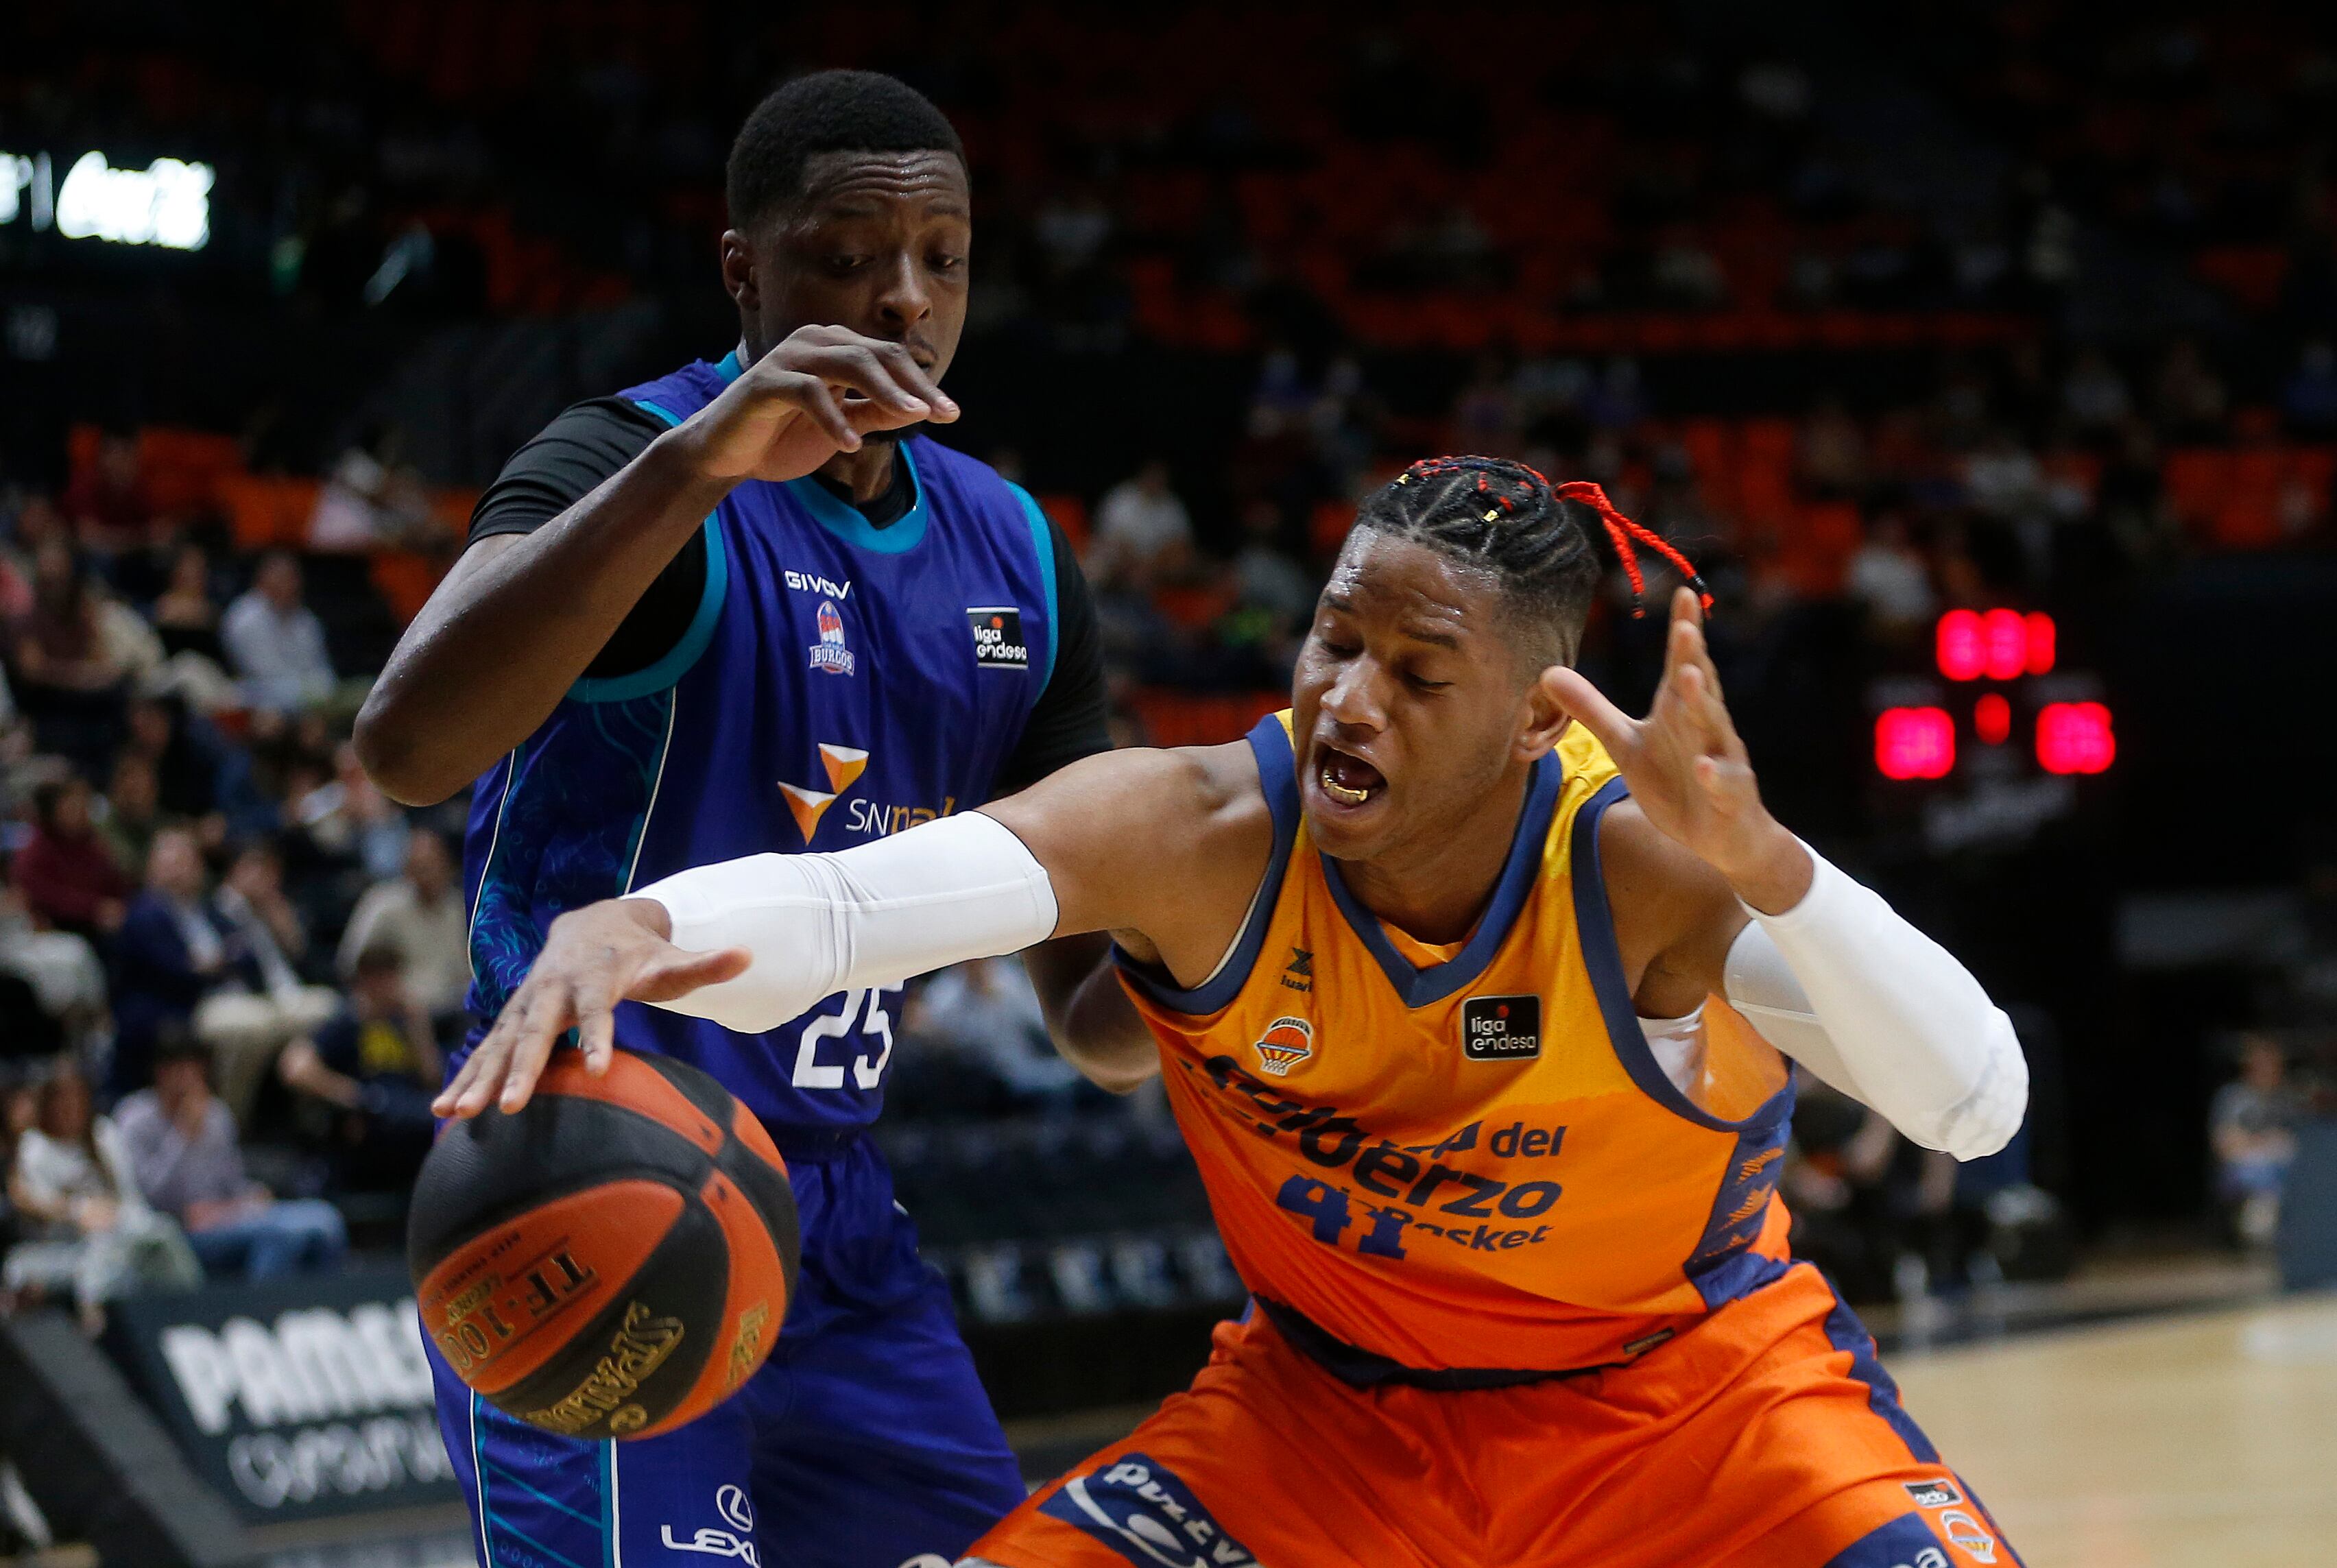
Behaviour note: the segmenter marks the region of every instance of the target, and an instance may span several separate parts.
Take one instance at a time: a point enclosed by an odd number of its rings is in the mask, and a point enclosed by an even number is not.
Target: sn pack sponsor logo
[[[1465,1000],[1462,1015],[1462,1041],[1464,1056],[1470,1060],[1498,1061],[1534,1058],[1540,1055],[1540,997],[1532,995],[1479,996]]]
[[[1030,650],[1023,638],[1018,607],[969,607],[966,612],[973,635],[977,666],[985,668],[998,668],[1022,671],[1030,668]]]
[[[822,770],[830,787],[826,792],[780,779],[777,784],[807,845],[811,842],[825,814],[865,773],[871,755],[865,749],[824,743],[816,745]],[[854,799],[846,807],[846,820],[851,833],[869,837],[887,835],[953,813],[954,796],[946,796],[939,808]]]
[[[1075,1526],[1142,1568],[1253,1568],[1258,1560],[1241,1542],[1225,1531],[1178,1475],[1148,1455],[1129,1452],[1092,1474],[1070,1479],[1039,1508],[1041,1512]]]
[[[1962,1500],[1961,1494],[1952,1484],[1944,1480],[1903,1483],[1903,1487],[1919,1508],[1942,1508],[1960,1504]]]

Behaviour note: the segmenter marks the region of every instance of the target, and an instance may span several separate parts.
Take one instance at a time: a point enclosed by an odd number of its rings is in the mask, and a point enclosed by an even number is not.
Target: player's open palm
[[[798,329],[743,372],[714,402],[686,424],[700,469],[710,478],[788,481],[812,472],[840,452],[857,450],[868,432],[900,428],[924,421],[948,423],[958,417],[958,408],[903,345],[868,337],[841,326],[812,326]]]
[[[1578,671],[1554,667],[1541,677],[1558,702],[1602,743],[1619,768],[1634,799],[1650,822],[1735,881],[1756,870],[1772,852],[1782,831],[1764,808],[1748,755],[1726,708],[1705,638],[1697,596],[1683,587],[1673,597],[1662,679],[1648,717],[1635,721],[1618,708]]]

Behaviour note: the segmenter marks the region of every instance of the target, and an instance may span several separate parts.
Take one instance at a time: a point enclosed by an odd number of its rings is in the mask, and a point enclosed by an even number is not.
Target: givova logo
[[[1220,1525],[1178,1477],[1158,1461],[1141,1453],[1128,1453],[1092,1475],[1071,1478],[1040,1507],[1041,1512],[1071,1524],[1115,1549],[1139,1568],[1256,1568],[1257,1557]]]

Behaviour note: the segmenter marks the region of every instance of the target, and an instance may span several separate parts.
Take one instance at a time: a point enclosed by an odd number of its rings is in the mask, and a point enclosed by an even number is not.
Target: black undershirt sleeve
[[[994,794],[1008,795],[1081,758],[1111,749],[1109,724],[1110,705],[1097,614],[1074,550],[1061,528],[1049,520],[1056,582],[1056,657],[1050,679],[1032,712],[1016,747],[1002,768]]]
[[[494,535],[529,533],[552,520],[637,458],[666,427],[662,421],[625,399],[611,397],[582,402],[564,411],[512,457],[478,502],[470,522],[469,542]],[[703,534],[696,531],[648,588],[583,673],[587,678],[611,678],[647,669],[680,642],[697,609],[705,585],[706,560]]]

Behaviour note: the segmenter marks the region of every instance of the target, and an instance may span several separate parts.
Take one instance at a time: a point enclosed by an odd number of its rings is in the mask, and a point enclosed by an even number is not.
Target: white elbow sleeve
[[[838,990],[899,984],[914,976],[974,958],[1011,954],[1052,935],[1059,910],[1046,871],[1013,833],[989,816],[968,812],[837,852],[756,855],[686,871],[636,891],[668,911],[673,944],[689,951],[744,949],[753,960],[742,975],[657,1006],[753,1034],[777,1027]]]
[[[1996,1152],[2009,1143],[2026,1113],[2029,1071],[2009,1020],[1958,960],[1892,910],[1884,901],[1813,852],[1814,882],[1801,903],[1778,915],[1755,914],[1727,955],[1725,983],[1726,998],[1775,1045],[1831,1085],[1877,1110],[1916,1143],[1970,1160]]]

